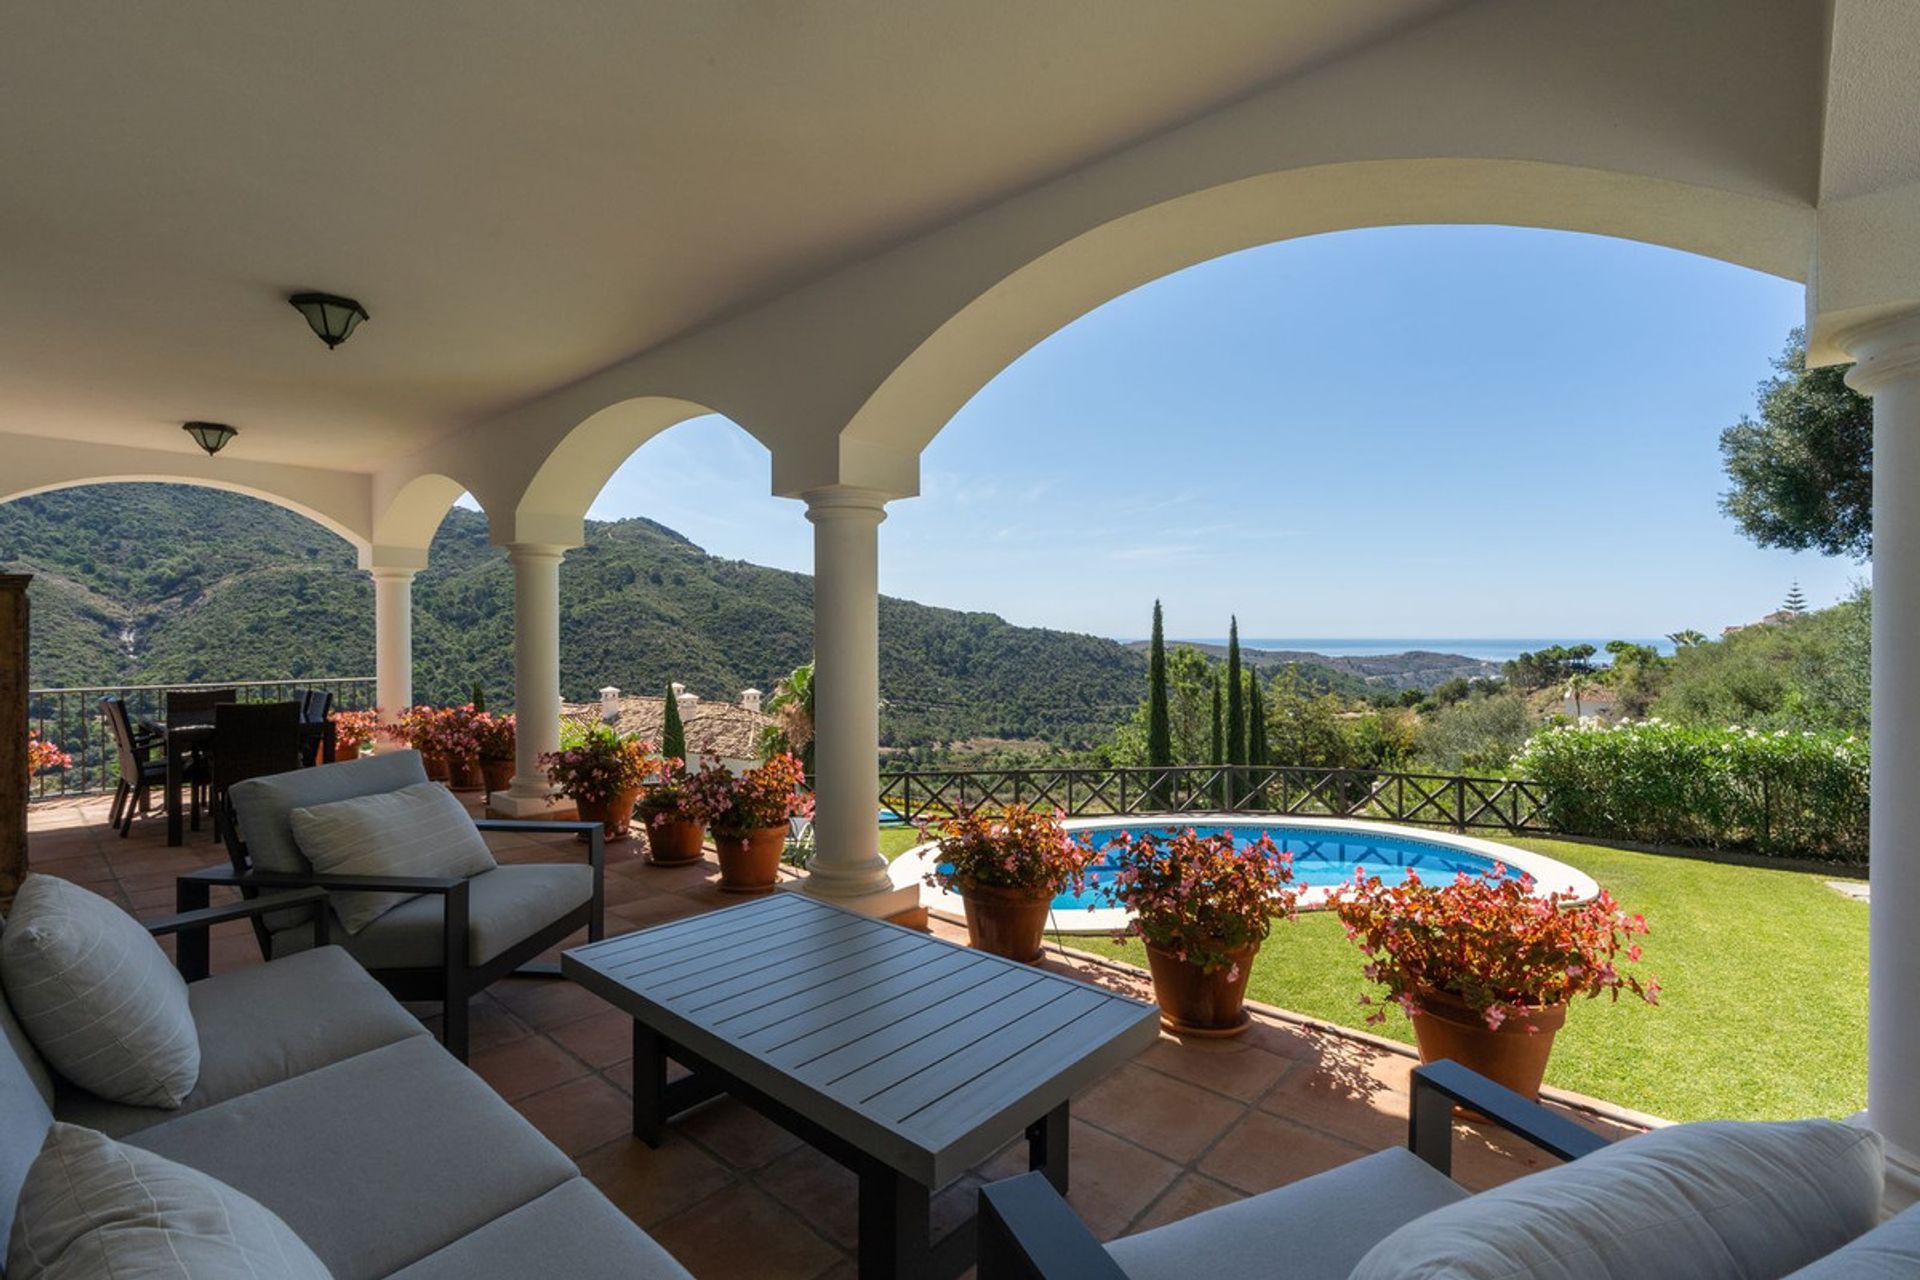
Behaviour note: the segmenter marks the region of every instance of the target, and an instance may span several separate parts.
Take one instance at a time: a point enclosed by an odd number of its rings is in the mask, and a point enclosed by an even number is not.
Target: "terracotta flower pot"
[[[506,790],[510,787],[515,770],[515,761],[511,759],[494,759],[482,758],[479,762],[484,781],[485,788],[489,793]]]
[[[357,759],[362,751],[358,743],[336,742],[334,762],[345,762]],[[321,752],[324,758],[324,747]]]
[[[1043,936],[1051,905],[1052,895],[1029,890],[993,886],[976,885],[959,889],[964,905],[970,946],[998,956],[1027,963],[1036,962],[1042,954]]]
[[[482,789],[485,784],[480,762],[476,756],[448,760],[450,775],[449,784],[454,791],[477,791]]]
[[[1160,1008],[1164,1025],[1178,1034],[1219,1037],[1240,1035],[1251,1023],[1243,1005],[1252,963],[1261,946],[1256,943],[1231,954],[1230,963],[1210,973],[1203,973],[1198,965],[1149,944],[1147,951],[1156,1002]]]
[[[573,796],[580,821],[599,821],[605,830],[606,840],[626,839],[630,834],[630,825],[640,788],[633,787],[616,794],[611,798],[593,801]]]
[[[771,891],[778,884],[778,871],[788,832],[787,826],[783,824],[739,834],[712,833],[721,872],[720,888],[727,892],[753,894]]]
[[[677,807],[650,807],[642,803],[639,814],[648,839],[648,858],[652,864],[664,866],[685,865],[700,861],[704,855],[705,825],[702,821],[682,816]]]
[[[450,781],[450,774],[449,763],[445,757],[422,752],[422,763],[429,780],[445,782]]]
[[[1512,1015],[1497,1029],[1490,1029],[1481,1015],[1448,992],[1430,992],[1416,999],[1411,1019],[1422,1063],[1451,1059],[1529,1098],[1537,1099],[1556,1033],[1564,1023],[1567,1010],[1565,1003],[1534,1010],[1527,1016]],[[1528,1032],[1529,1023],[1538,1030]]]

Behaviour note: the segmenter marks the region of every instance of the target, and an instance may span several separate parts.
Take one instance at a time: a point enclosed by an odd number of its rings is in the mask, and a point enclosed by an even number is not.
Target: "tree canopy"
[[[1745,417],[1722,432],[1719,447],[1731,486],[1721,497],[1720,507],[1758,545],[1867,559],[1871,553],[1871,401],[1844,384],[1845,367],[1807,368],[1804,330],[1794,329],[1782,354],[1774,361],[1775,375],[1759,385],[1757,417]]]

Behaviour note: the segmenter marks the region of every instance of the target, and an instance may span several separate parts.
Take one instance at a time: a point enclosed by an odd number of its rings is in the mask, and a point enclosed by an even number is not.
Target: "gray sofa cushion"
[[[282,1217],[315,1251],[339,1280],[382,1277],[443,1247],[578,1175],[574,1165],[483,1082],[427,1037],[412,1037],[141,1131],[127,1141],[203,1171],[255,1199]]]
[[[1221,1277],[1284,1275],[1290,1280],[1344,1280],[1373,1244],[1402,1225],[1430,1211],[1468,1198],[1464,1189],[1403,1148],[1390,1148],[1269,1192],[1108,1243],[1106,1250],[1130,1280],[1189,1280],[1203,1261],[1206,1274]]]
[[[423,782],[392,791],[292,809],[289,818],[297,846],[315,871],[327,874],[468,877],[493,869],[497,864],[462,802],[437,783]],[[404,893],[338,892],[330,894],[331,905],[349,934],[357,934],[388,911],[418,895]]]
[[[564,1277],[568,1280],[692,1280],[691,1275],[584,1178],[575,1178],[397,1273],[393,1280],[515,1280],[538,1276]]]
[[[239,831],[257,870],[294,873],[311,870],[294,841],[290,818],[291,810],[367,795],[388,792],[427,781],[418,752],[395,751],[326,766],[243,780],[229,788],[228,795],[235,812]]]
[[[188,993],[200,1042],[201,1068],[198,1083],[176,1111],[116,1104],[71,1087],[63,1088],[55,1109],[59,1119],[120,1136],[410,1037],[427,1035],[426,1029],[340,948],[330,947],[218,975],[189,985]]]
[[[1839,1250],[1791,1274],[1788,1280],[1909,1280],[1920,1275],[1920,1205],[1915,1205],[1869,1231]]]
[[[1789,1122],[1698,1122],[1636,1135],[1563,1166],[1544,1170],[1435,1211],[1380,1241],[1352,1272],[1352,1280],[1507,1280],[1608,1280],[1628,1276],[1684,1275],[1690,1280],[1776,1280],[1840,1247],[1875,1225],[1883,1188],[1883,1142],[1877,1134],[1831,1120]]]
[[[175,1107],[193,1088],[199,1071],[199,1052],[185,982],[152,936],[126,912],[98,894],[56,877],[30,873],[19,890],[7,930],[0,937],[0,986],[37,1050],[61,1076],[101,1096],[136,1105]]]
[[[50,1105],[54,1093],[50,1077],[4,999],[0,994],[0,1242],[4,1242],[10,1231],[21,1186],[54,1121]],[[4,1261],[0,1259],[0,1273],[4,1273]],[[0,1255],[4,1255],[4,1244],[0,1243]]]
[[[592,871],[585,864],[506,864],[469,879],[469,962],[481,965],[592,898]],[[351,955],[369,968],[438,968],[442,955],[444,898],[428,893],[400,904],[354,935],[334,934]],[[311,946],[311,925],[304,922],[273,934],[273,950],[276,957]]]
[[[205,1174],[78,1126],[54,1125],[32,1167],[20,1200],[17,1225],[8,1247],[8,1274],[15,1280],[139,1280],[143,1277],[189,1277],[193,1280],[330,1280],[310,1248],[278,1217],[254,1201]]]

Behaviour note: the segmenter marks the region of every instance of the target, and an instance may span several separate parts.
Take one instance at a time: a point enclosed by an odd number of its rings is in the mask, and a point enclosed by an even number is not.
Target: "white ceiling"
[[[421,441],[590,373],[708,319],[860,257],[1452,3],[1448,0],[840,0],[580,0],[564,5],[442,0],[235,4],[228,0],[13,0],[0,22],[0,431],[191,450],[178,422],[207,417],[241,427],[232,455],[367,470]],[[282,299],[302,287],[356,295],[374,317],[347,344],[330,353]]]

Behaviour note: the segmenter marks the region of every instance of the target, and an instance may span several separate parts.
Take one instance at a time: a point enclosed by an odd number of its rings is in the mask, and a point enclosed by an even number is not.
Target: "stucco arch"
[[[371,544],[369,485],[365,475],[262,463],[231,462],[166,451],[131,449],[96,450],[41,438],[0,435],[0,454],[9,460],[0,478],[0,503],[39,493],[97,484],[152,483],[191,485],[244,494],[293,511],[342,538],[364,557]]]
[[[373,528],[373,543],[378,552],[392,549],[425,552],[451,507],[467,490],[463,483],[436,472],[416,476],[402,484],[376,513]]]
[[[1169,199],[1065,236],[967,299],[890,370],[842,429],[842,444],[917,453],[980,388],[1032,346],[1091,309],[1167,274],[1239,250],[1315,234],[1392,225],[1493,224],[1594,233],[1655,244],[1708,256],[1790,279],[1805,279],[1812,210],[1803,205],[1640,175],[1533,161],[1422,158],[1347,162],[1274,172],[1225,183]]]
[[[581,420],[548,451],[512,504],[510,528],[504,530],[499,516],[494,518],[493,537],[499,543],[518,541],[578,545],[584,516],[611,477],[636,450],[661,433],[689,419],[718,412],[696,401],[664,396],[641,396],[612,403]]]

